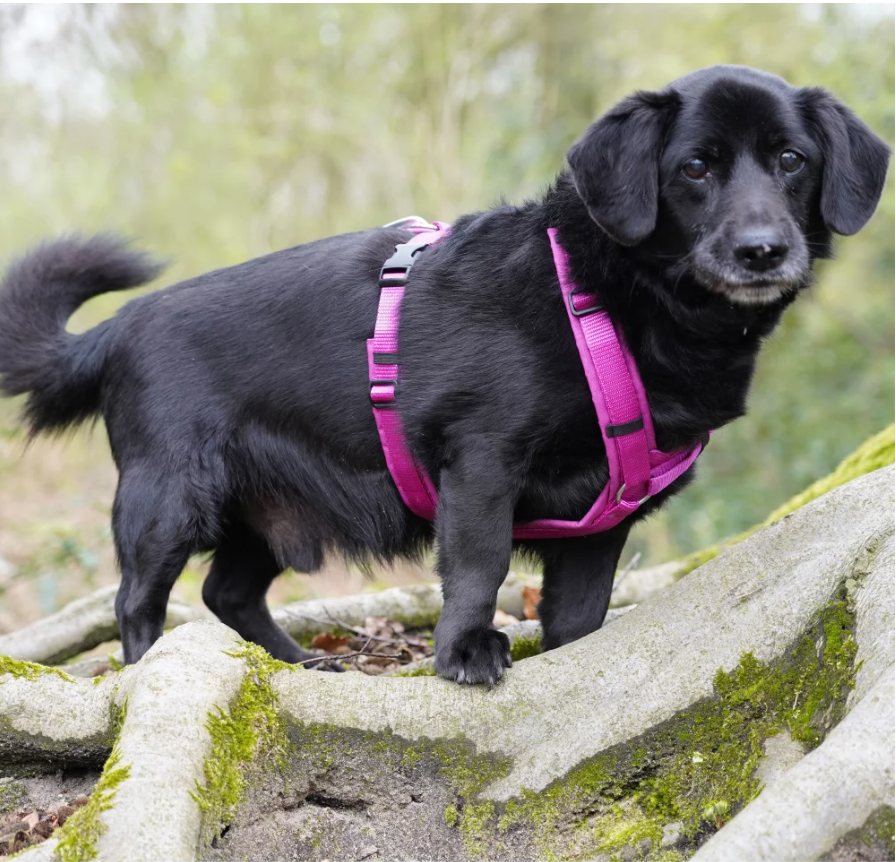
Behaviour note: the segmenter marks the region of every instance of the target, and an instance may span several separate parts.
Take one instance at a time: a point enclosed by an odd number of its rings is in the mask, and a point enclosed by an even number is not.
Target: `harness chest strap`
[[[656,448],[654,429],[645,392],[632,355],[607,313],[601,309],[598,295],[578,290],[570,275],[568,258],[553,227],[547,230],[562,294],[593,400],[608,459],[610,479],[587,514],[579,521],[544,519],[513,525],[514,538],[554,538],[594,534],[614,527],[647,499],[665,488],[686,471],[702,451],[703,442],[683,452],[665,453]],[[434,521],[439,497],[431,479],[410,454],[395,401],[395,390],[399,379],[398,342],[401,303],[410,270],[418,253],[447,236],[451,227],[414,218],[392,224],[415,234],[409,242],[396,246],[396,253],[384,264],[379,281],[381,293],[373,338],[367,341],[370,395],[387,465],[405,504],[420,517]]]

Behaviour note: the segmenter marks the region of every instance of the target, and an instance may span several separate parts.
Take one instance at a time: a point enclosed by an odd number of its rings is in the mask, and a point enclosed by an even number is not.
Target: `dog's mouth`
[[[752,306],[772,304],[791,294],[797,293],[805,280],[783,275],[758,279],[723,278],[718,274],[694,270],[696,281],[712,292],[723,295],[732,302],[739,305]]]
[[[700,285],[711,292],[722,295],[732,303],[745,306],[770,305],[795,294],[810,281],[810,276],[806,268],[804,255],[797,254],[793,260],[788,260],[780,267],[771,271],[751,273],[733,263],[718,260],[713,256],[702,254],[697,251],[689,261],[691,274]]]
[[[811,281],[811,267],[807,250],[804,244],[791,239],[790,255],[777,266],[753,270],[736,259],[730,242],[714,237],[708,241],[696,244],[687,260],[687,267],[696,282],[706,290],[725,297],[731,304],[747,306],[771,305],[784,299],[791,298]]]

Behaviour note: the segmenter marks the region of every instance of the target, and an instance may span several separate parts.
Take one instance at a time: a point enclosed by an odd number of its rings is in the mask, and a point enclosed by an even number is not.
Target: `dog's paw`
[[[510,643],[506,634],[492,629],[476,629],[463,632],[452,638],[446,643],[437,643],[435,667],[437,674],[460,683],[494,685],[501,678],[505,669],[511,667]]]
[[[312,661],[307,661],[302,662],[303,667],[310,669],[326,672],[334,672],[338,673],[346,671],[344,667],[338,663],[338,658],[334,657],[323,656]]]

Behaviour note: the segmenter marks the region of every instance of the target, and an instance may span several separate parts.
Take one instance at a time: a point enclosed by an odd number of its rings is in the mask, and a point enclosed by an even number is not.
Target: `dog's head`
[[[773,303],[810,283],[812,261],[830,254],[831,232],[854,235],[873,214],[883,189],[889,157],[888,147],[859,119],[824,89],[794,87],[775,76],[744,67],[716,66],[684,76],[661,91],[631,95],[591,125],[567,155],[576,189],[594,221],[617,243],[636,247],[674,277],[689,273],[695,283],[740,305]]]

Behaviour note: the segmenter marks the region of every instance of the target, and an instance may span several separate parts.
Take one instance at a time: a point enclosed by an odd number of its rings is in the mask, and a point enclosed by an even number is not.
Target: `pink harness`
[[[544,519],[514,525],[513,536],[518,539],[553,538],[589,535],[611,529],[683,474],[701,453],[705,442],[683,452],[667,453],[657,449],[648,402],[634,359],[608,315],[600,307],[598,295],[579,290],[570,278],[568,256],[559,243],[556,228],[547,229],[563,298],[594,403],[609,462],[609,480],[588,513],[579,521]],[[421,250],[447,237],[451,226],[440,223],[429,224],[417,216],[387,225],[410,231],[415,236],[408,242],[396,246],[395,254],[386,261],[380,275],[380,298],[373,339],[367,340],[370,397],[388,468],[405,504],[422,519],[435,521],[438,497],[431,479],[410,453],[396,406],[396,388],[400,375],[398,341],[401,303],[410,269]]]

